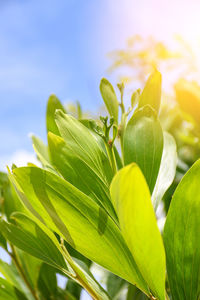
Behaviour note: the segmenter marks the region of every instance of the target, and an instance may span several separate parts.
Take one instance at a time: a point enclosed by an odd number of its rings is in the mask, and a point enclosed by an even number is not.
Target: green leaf
[[[32,208],[40,214],[46,225],[59,234],[78,251],[85,256],[106,268],[112,272],[136,285],[148,294],[146,285],[134,261],[128,248],[125,243],[118,227],[105,211],[92,199],[81,192],[69,183],[61,178],[47,171],[34,167],[15,168],[13,175],[21,191],[22,202],[26,197],[26,201],[30,201]]]
[[[136,89],[138,90],[134,91],[131,97],[131,107],[134,108],[134,106],[138,103],[140,96],[140,89]]]
[[[27,299],[24,294],[23,295],[20,291],[5,280],[2,278],[0,278],[0,300],[27,300]]]
[[[200,250],[199,246],[200,240],[199,230],[200,226],[200,196],[199,189],[200,167],[200,160],[198,160],[184,176],[176,189],[171,202],[164,229],[164,238],[167,260],[167,269],[169,282],[173,300],[191,300],[199,298],[200,288],[199,274],[200,262]]]
[[[143,293],[136,287],[132,285],[129,285],[128,290],[128,291],[127,295],[126,300],[148,300],[148,297]]]
[[[54,173],[56,173],[56,170],[52,167],[51,162],[49,155],[49,150],[47,145],[45,145],[41,139],[33,135],[31,137],[33,145],[33,147],[38,159],[41,163],[44,168]]]
[[[57,135],[59,135],[59,131],[55,122],[55,111],[58,109],[63,110],[61,111],[66,112],[63,106],[57,97],[53,94],[49,97],[47,105],[46,118],[46,122],[47,132],[51,132]]]
[[[113,299],[118,299],[118,297],[120,293],[126,284],[126,281],[119,277],[111,273],[109,273],[106,282],[107,290],[109,294],[112,298]]]
[[[72,280],[70,279],[67,281],[66,290],[67,291],[72,295],[73,295],[76,300],[79,300],[80,298],[82,289],[81,286],[80,286],[75,282]]]
[[[68,146],[64,139],[49,132],[48,139],[49,149],[52,163],[59,172],[65,179],[84,193],[92,198],[101,206],[105,208],[114,219],[117,219],[110,199],[109,191],[109,187],[98,175],[92,168],[75,153]]]
[[[100,91],[105,104],[109,113],[112,118],[113,116],[116,124],[118,123],[118,116],[119,104],[113,87],[109,81],[107,79],[103,78],[100,83]]]
[[[26,285],[24,281],[19,274],[14,264],[8,264],[5,262],[1,260],[0,261],[0,272],[4,277],[7,281],[7,282],[13,286],[26,295],[29,300],[33,300],[33,297]]]
[[[99,144],[97,140],[88,128],[87,128],[77,120],[71,116],[63,113],[62,111],[58,110],[55,115],[55,119],[61,135],[64,140],[71,151],[92,168],[96,174],[100,176],[100,177],[106,184],[110,183],[113,175],[111,167],[108,158],[102,148]]]
[[[0,232],[0,247],[1,247],[6,250],[7,250],[7,244],[6,240],[2,234]]]
[[[48,150],[48,146],[46,146],[40,138],[33,135],[31,135],[31,136],[33,147],[37,155],[37,157],[44,167],[47,164],[45,163],[50,163],[49,155]]]
[[[103,150],[106,154],[108,154],[107,153],[104,140],[103,140],[102,136],[106,135],[105,134],[102,127],[99,126],[95,120],[91,119],[82,119],[80,120],[79,120],[84,126],[88,128],[97,141],[99,145]]]
[[[68,269],[62,255],[59,251],[59,244],[55,236],[46,227],[45,232],[31,219],[23,214],[19,213],[15,213],[12,218],[15,220],[18,226],[8,223],[1,219],[0,226],[1,231],[7,240],[8,240],[17,247],[22,250],[53,266],[62,270]],[[44,233],[48,231],[48,235]]]
[[[42,263],[39,259],[19,249],[17,249],[15,250],[20,261],[25,275],[30,284],[34,291],[35,290],[37,289],[37,282],[40,270]]]
[[[123,165],[121,159],[121,158],[115,145],[113,145],[113,148],[116,161],[118,171],[119,170],[123,167]]]
[[[159,170],[163,149],[163,135],[161,126],[156,114],[154,110],[152,110],[150,106],[147,105],[141,109],[137,110],[133,115],[129,121],[126,128],[124,136],[124,155],[125,165],[129,164],[133,162],[137,163],[144,175],[149,186],[150,192],[152,193],[155,185]]]
[[[161,98],[161,85],[162,79],[161,75],[159,71],[155,70],[149,77],[144,88],[139,101],[139,105],[138,107],[140,108],[148,104],[152,106],[152,108],[156,110],[157,113],[159,110]]]
[[[38,280],[38,287],[42,296],[43,296],[43,299],[54,299],[56,298],[57,290],[57,285],[56,270],[49,265],[45,264],[42,264]]]
[[[140,271],[153,294],[161,300],[165,300],[165,254],[161,236],[157,224],[151,200],[150,192],[143,175],[141,171],[135,163],[132,163],[119,171],[115,176],[111,184],[111,197],[119,218],[120,227],[123,235]]]
[[[5,173],[0,173],[0,192],[2,199],[2,212],[3,216],[5,214],[7,218],[8,219],[9,219],[11,214],[16,211],[24,211],[24,207],[22,206],[21,202],[16,194],[16,193],[13,187],[10,183],[8,177],[9,176]],[[0,238],[1,242],[2,241],[4,240]]]
[[[155,209],[157,209],[158,205],[162,199],[165,193],[172,183],[174,179],[176,173],[177,159],[177,152],[176,143],[173,137],[173,136],[166,132],[164,132],[164,144],[161,162],[159,171],[156,183],[154,189],[152,197],[152,199]]]

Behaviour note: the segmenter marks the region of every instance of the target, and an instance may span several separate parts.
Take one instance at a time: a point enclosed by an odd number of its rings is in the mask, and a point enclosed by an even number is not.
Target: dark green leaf
[[[150,192],[152,193],[155,185],[159,170],[163,149],[163,135],[161,126],[156,114],[154,110],[150,106],[146,106],[141,109],[137,110],[129,121],[126,128],[124,136],[124,155],[125,165],[136,162],[142,171],[144,175],[149,186]]]
[[[42,267],[41,267],[39,276],[38,281],[38,287],[43,298],[44,299],[55,299],[57,294],[57,285],[56,270],[49,265],[45,264],[42,264]]]
[[[200,167],[200,160],[198,160],[190,169],[183,178],[179,184],[173,196],[170,206],[164,230],[164,238],[167,260],[167,269],[170,287],[173,299],[174,300],[193,300],[199,299],[200,289],[199,273],[200,265],[200,250],[199,246],[200,240],[199,230],[200,226],[200,196],[199,189]]]

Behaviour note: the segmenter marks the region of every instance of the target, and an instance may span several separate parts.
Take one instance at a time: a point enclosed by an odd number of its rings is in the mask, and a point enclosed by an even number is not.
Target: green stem
[[[120,132],[120,144],[121,148],[122,160],[123,166],[124,164],[124,134],[126,123],[127,118],[127,114],[125,112],[121,114],[123,115],[121,117]]]
[[[99,297],[98,293],[96,291],[89,283],[84,273],[76,264],[71,257],[64,245],[64,241],[61,237],[61,247],[63,251],[63,254],[65,258],[69,264],[72,269],[74,273],[74,274],[71,275],[71,278],[75,280],[83,287],[94,300],[102,300],[102,297]]]
[[[105,144],[107,152],[111,166],[114,174],[118,173],[117,172],[117,166],[115,157],[113,147],[113,145],[108,144],[110,143],[105,142]]]
[[[14,262],[19,273],[23,279],[27,287],[30,291],[35,300],[40,300],[37,295],[35,291],[31,286],[25,275],[19,258],[14,246],[11,243],[10,245],[12,252],[11,254],[10,252],[10,255]]]

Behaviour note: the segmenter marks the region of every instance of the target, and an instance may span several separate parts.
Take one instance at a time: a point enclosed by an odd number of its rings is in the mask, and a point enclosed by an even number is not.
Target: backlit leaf
[[[175,176],[177,163],[177,156],[176,143],[173,137],[173,136],[166,132],[164,132],[164,144],[161,162],[159,171],[152,197],[152,199],[155,209],[157,208],[164,195],[164,194],[173,182]]]
[[[139,105],[138,107],[140,108],[148,104],[149,105],[158,112],[159,110],[161,98],[161,83],[162,79],[161,75],[159,71],[155,70],[149,77],[143,90],[139,100]]]
[[[92,199],[81,192],[69,183],[54,174],[39,168],[30,167],[19,168],[14,170],[14,177],[18,184],[23,202],[26,197],[26,201],[30,201],[32,208],[39,212],[46,225],[66,239],[69,244],[85,256],[134,284],[135,284],[145,292],[148,293],[146,285],[134,261],[128,248],[125,243],[118,227],[101,207]]]
[[[47,132],[51,132],[55,134],[59,135],[59,132],[57,126],[55,122],[55,111],[58,109],[63,110],[61,111],[65,112],[65,110],[63,106],[57,97],[53,94],[49,97],[47,105],[46,118],[46,122]]]
[[[165,300],[165,254],[161,236],[158,228],[149,190],[144,177],[138,166],[134,162],[119,171],[115,176],[111,184],[111,197],[117,212],[119,218],[120,228],[138,267],[154,296],[161,300]]]

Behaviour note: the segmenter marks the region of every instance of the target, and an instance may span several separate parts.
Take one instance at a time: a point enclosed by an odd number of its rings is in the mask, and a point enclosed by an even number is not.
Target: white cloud
[[[38,166],[40,166],[40,164],[35,155],[34,152],[30,152],[22,149],[20,150],[18,150],[15,152],[10,156],[1,156],[0,161],[0,170],[5,171],[6,171],[6,166],[7,166],[11,167],[13,163],[18,167],[25,166],[28,162],[31,163],[35,164]]]

